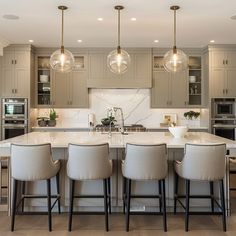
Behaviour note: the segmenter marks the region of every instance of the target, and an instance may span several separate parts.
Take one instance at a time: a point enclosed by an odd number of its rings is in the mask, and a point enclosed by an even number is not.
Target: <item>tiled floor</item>
[[[228,230],[225,234],[222,230],[221,216],[191,216],[190,221],[190,231],[185,234],[184,227],[184,215],[182,214],[175,216],[172,214],[168,214],[168,232],[164,233],[162,229],[162,216],[131,216],[130,228],[130,232],[126,233],[124,230],[125,223],[124,215],[120,214],[112,214],[110,217],[110,230],[108,233],[104,231],[104,216],[74,216],[73,221],[73,228],[72,232],[67,232],[67,225],[68,219],[67,214],[58,215],[58,214],[53,215],[53,231],[48,233],[47,226],[47,216],[17,216],[14,233],[10,232],[10,218],[4,213],[0,213],[0,236],[8,236],[13,235],[26,236],[30,235],[35,236],[65,236],[69,235],[92,236],[101,236],[105,235],[118,236],[126,235],[139,236],[156,236],[167,235],[180,236],[184,235],[193,236],[203,236],[210,235],[208,236],[232,235],[236,236],[236,211],[228,219]]]

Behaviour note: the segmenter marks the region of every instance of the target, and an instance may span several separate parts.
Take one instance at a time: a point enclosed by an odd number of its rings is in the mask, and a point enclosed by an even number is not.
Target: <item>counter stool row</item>
[[[190,214],[222,214],[223,230],[226,231],[226,218],[224,192],[225,161],[226,145],[222,143],[220,144],[186,144],[184,157],[181,162],[175,161],[174,212],[176,214],[176,206],[178,201],[185,209],[185,230],[188,231],[189,217]],[[52,229],[51,210],[57,203],[60,214],[60,196],[59,179],[60,161],[52,161],[51,148],[51,144],[31,145],[23,145],[11,144],[11,171],[13,183],[13,198],[12,207],[11,230],[14,231],[15,216],[18,212],[17,210],[21,204],[21,214],[24,213],[24,198],[42,197],[47,198],[48,212],[48,227],[50,232]],[[159,212],[148,212],[145,214],[160,214],[163,218],[163,230],[167,231],[165,181],[168,172],[167,155],[167,148],[165,143],[161,144],[146,145],[138,144],[127,144],[125,158],[122,162],[123,186],[123,210],[126,217],[126,231],[129,231],[129,221],[130,215],[135,213],[130,211],[130,203],[132,198],[159,198]],[[108,213],[111,213],[111,195],[110,178],[112,174],[112,162],[109,158],[109,146],[106,142],[101,144],[88,145],[69,144],[68,151],[67,174],[70,180],[70,193],[69,216],[68,230],[71,231],[72,227],[72,217],[74,213],[73,208],[75,198],[104,198],[105,230],[109,231]],[[75,182],[85,180],[103,180],[103,195],[75,195]],[[158,193],[154,195],[133,195],[131,189],[132,181],[141,181],[153,180],[157,181]],[[25,183],[29,181],[36,181],[39,180],[45,180],[47,184],[47,196],[35,196],[25,194]],[[190,198],[199,198],[209,198],[211,201],[212,212],[189,212],[189,202]],[[210,185],[210,196],[190,195],[190,181],[209,181]],[[214,195],[213,182],[220,182],[221,205],[215,200]],[[185,179],[186,187],[186,194],[182,195],[178,194],[179,177]],[[57,194],[51,196],[51,178],[56,176]],[[22,181],[22,195],[20,200],[17,204],[18,185]],[[220,211],[215,211],[214,203],[216,203]],[[55,202],[51,205],[51,198],[55,198]],[[185,205],[180,199],[185,198]]]

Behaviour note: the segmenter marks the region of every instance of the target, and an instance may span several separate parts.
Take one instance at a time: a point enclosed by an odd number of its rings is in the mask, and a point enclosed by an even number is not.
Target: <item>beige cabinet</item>
[[[52,97],[52,103],[53,107],[58,108],[88,108],[89,104],[88,91],[86,82],[87,76],[86,72],[82,72],[77,70],[75,70],[69,73],[59,73],[54,72],[53,75],[53,79],[52,88],[53,92]]]
[[[220,68],[224,67],[222,68],[236,67],[236,52],[232,50],[233,51],[227,50],[214,50],[216,51],[212,51],[211,56],[211,66],[213,67]]]
[[[3,60],[2,77],[2,96],[7,97],[29,97],[30,95],[30,80],[31,66],[30,68],[31,62],[31,55],[30,48],[22,47],[17,47],[11,46],[4,49],[4,55],[2,59]]]
[[[126,50],[129,52],[131,58],[131,62],[129,66],[128,71],[123,74],[119,75],[112,73],[107,66],[107,55],[109,54],[109,50],[105,50],[94,51],[90,51],[89,54],[88,65],[89,63],[89,72],[87,84],[89,88],[151,88],[152,82],[152,57],[150,49],[130,49]]]
[[[187,87],[187,71],[182,72],[180,73],[172,74],[167,72],[163,69],[158,70],[154,71],[153,78],[153,86],[151,90],[151,107],[154,108],[183,108],[187,106],[188,106]]]
[[[210,96],[213,97],[235,97],[236,95],[236,52],[234,48],[225,50],[223,48],[217,49],[210,50],[210,67],[209,71],[210,83]]]

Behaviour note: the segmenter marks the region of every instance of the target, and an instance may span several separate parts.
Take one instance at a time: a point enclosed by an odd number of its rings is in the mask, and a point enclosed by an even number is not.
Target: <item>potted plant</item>
[[[38,120],[38,124],[40,127],[44,127],[48,125],[49,118],[47,117],[38,117],[37,120]]]
[[[189,120],[192,120],[193,118],[196,119],[200,116],[200,112],[195,112],[191,110],[189,112],[185,112],[184,115],[185,118]]]
[[[55,126],[56,126],[56,120],[58,117],[58,116],[55,110],[54,109],[50,109],[49,118],[48,122],[48,126],[52,127]]]
[[[114,121],[115,123],[116,121],[114,116],[109,116],[107,117],[102,119],[101,122],[104,126],[109,126],[109,125],[113,126],[114,125]]]

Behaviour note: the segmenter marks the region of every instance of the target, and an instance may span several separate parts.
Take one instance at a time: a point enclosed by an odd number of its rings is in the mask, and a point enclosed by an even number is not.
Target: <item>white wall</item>
[[[108,108],[117,107],[122,107],[124,114],[125,120],[125,124],[132,124],[137,123],[142,124],[147,127],[159,127],[161,122],[163,122],[163,115],[171,113],[172,114],[177,114],[178,124],[188,124],[191,126],[208,126],[208,109],[150,109],[150,89],[90,89],[89,100],[90,98],[90,109],[55,109],[59,115],[58,122],[58,126],[73,127],[73,126],[82,127],[88,127],[88,113],[94,113],[96,117],[96,123],[100,123],[100,120],[106,116]],[[201,118],[191,122],[184,120],[183,113],[190,110],[201,111]],[[50,109],[36,109],[34,111],[36,116],[43,116],[48,115]],[[116,118],[119,120],[119,117]]]

